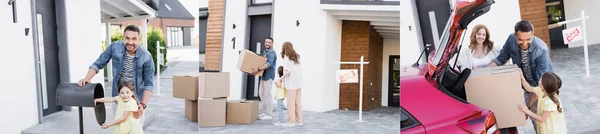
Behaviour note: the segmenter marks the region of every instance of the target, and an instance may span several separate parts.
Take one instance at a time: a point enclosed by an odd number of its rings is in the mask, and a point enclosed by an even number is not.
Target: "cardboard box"
[[[195,100],[199,97],[198,94],[198,73],[188,73],[186,74],[179,74],[173,75],[173,97],[178,98],[180,98],[188,100]]]
[[[227,124],[251,124],[258,119],[258,101],[234,100],[236,101],[228,101],[227,104]]]
[[[198,126],[201,127],[208,127],[225,126],[226,120],[226,109],[227,99],[225,98],[198,98]]]
[[[197,122],[198,118],[198,101],[196,100],[185,100],[185,116],[193,122]]]
[[[226,72],[201,72],[203,73],[199,73],[197,82],[199,86],[200,87],[196,90],[199,90],[199,97],[206,98],[212,98],[229,97],[230,91],[230,74]]]
[[[521,82],[519,68],[515,65],[508,65],[506,66],[501,66],[497,67],[485,68],[474,70],[472,72],[465,84],[467,100],[470,103],[479,106],[479,107],[493,111],[496,117],[497,123],[499,128],[505,128],[519,126],[526,126],[525,114],[519,111],[517,106],[524,103],[523,89],[521,87]]]
[[[267,60],[267,58],[260,56],[253,52],[249,50],[245,50],[241,51],[238,61],[237,68],[244,72],[249,73],[253,72],[252,71],[252,68],[257,68],[265,64]],[[263,72],[264,71],[260,71],[255,75],[260,76],[262,76]]]

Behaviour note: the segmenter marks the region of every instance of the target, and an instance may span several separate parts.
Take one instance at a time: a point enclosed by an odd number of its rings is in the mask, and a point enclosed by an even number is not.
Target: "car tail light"
[[[499,130],[497,126],[496,119],[494,113],[489,113],[491,114],[488,114],[485,120],[485,122],[486,134],[499,134],[499,133],[498,129]]]
[[[459,127],[465,131],[469,133],[480,134],[499,134],[499,130],[497,126],[496,120],[494,114],[490,112],[489,114],[485,115],[482,114],[482,112],[478,112],[466,118],[463,118],[458,124]]]

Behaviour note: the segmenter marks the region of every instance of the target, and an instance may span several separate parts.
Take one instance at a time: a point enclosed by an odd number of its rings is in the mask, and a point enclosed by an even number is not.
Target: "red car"
[[[455,10],[450,16],[437,50],[431,53],[427,65],[420,65],[416,64],[411,67],[401,67],[400,85],[401,85],[400,105],[401,113],[401,133],[406,134],[423,134],[427,133],[432,134],[451,134],[470,133],[485,134],[500,133],[496,123],[496,119],[493,112],[479,107],[466,101],[464,84],[470,73],[469,68],[461,72],[451,68],[456,63],[449,63],[450,58],[458,54],[458,45],[468,24],[476,18],[488,12],[495,0],[476,0],[471,2],[457,2]],[[511,133],[517,133],[516,129],[511,129]]]

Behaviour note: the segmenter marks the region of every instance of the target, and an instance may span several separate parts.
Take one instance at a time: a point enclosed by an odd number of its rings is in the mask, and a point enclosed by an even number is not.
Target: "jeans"
[[[284,99],[277,99],[277,108],[276,110],[278,114],[278,119],[274,121],[277,122],[284,123],[286,121],[283,114],[284,108],[284,107],[283,103]]]

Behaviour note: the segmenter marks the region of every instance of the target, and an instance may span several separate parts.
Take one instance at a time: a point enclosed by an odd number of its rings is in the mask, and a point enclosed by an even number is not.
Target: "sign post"
[[[340,64],[360,64],[360,74],[358,82],[359,82],[359,93],[359,122],[362,122],[362,114],[363,90],[363,82],[364,72],[363,67],[364,69],[364,64],[368,64],[370,62],[364,62],[364,55],[360,57],[360,62],[335,62],[333,63]],[[356,70],[350,70],[350,74],[346,73],[350,77],[344,78],[344,81],[351,82],[346,80],[350,80],[354,77],[355,79],[355,73],[353,76],[351,73]],[[338,75],[338,81],[342,80],[341,79]],[[344,72],[349,70],[345,70],[343,71],[337,71],[340,72]]]
[[[163,49],[165,49],[160,46],[160,41],[157,41],[156,44],[156,50],[157,58],[156,56],[157,62],[156,68],[157,74],[156,86],[157,92],[157,96],[160,96],[160,66],[163,65],[164,65],[164,56],[161,56],[164,54],[161,54],[160,50]]]
[[[581,21],[581,26],[574,27],[572,28],[566,29],[562,31],[563,35],[564,43],[567,44],[579,41],[579,40],[583,40],[584,53],[584,57],[586,70],[586,77],[590,77],[589,62],[588,47],[586,30],[586,26],[585,19],[589,19],[589,16],[585,16],[585,13],[582,9],[581,14],[581,18],[560,22],[549,26],[550,27],[556,27],[565,24],[573,22]]]

